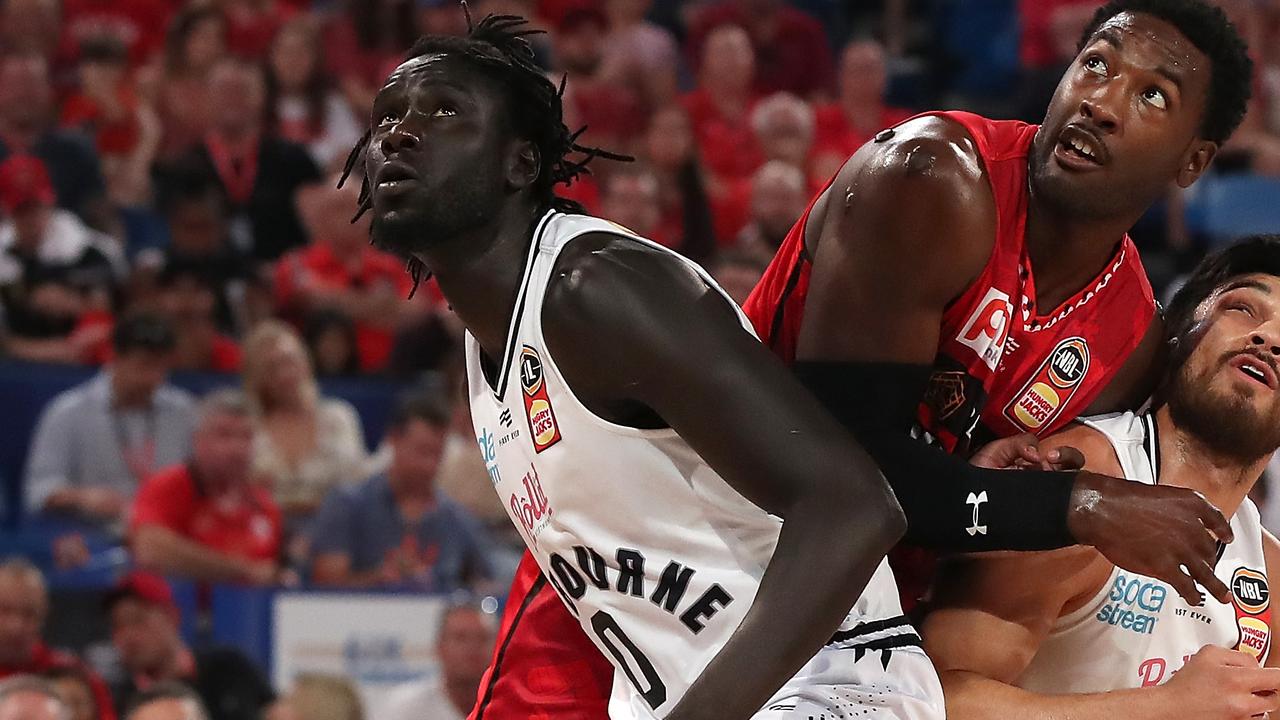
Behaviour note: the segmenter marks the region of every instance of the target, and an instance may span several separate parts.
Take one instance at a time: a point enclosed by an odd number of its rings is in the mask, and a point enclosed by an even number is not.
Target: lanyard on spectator
[[[243,205],[249,200],[255,184],[258,167],[258,156],[259,142],[257,138],[248,144],[248,152],[239,159],[238,167],[235,159],[226,143],[214,133],[209,133],[206,137],[206,146],[215,169],[231,200],[238,205]]]

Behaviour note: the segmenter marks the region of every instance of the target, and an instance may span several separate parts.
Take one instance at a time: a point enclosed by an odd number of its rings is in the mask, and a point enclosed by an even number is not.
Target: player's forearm
[[[174,574],[211,582],[239,582],[248,579],[249,563],[243,559],[230,556],[208,548],[180,536],[166,528],[155,526],[144,526],[136,529],[132,542],[135,561],[142,567],[164,574]]]
[[[804,498],[787,511],[773,558],[762,578],[754,603],[733,635],[668,716],[668,720],[731,720],[750,717],[830,639],[862,592],[890,548],[898,541],[905,526],[900,510],[887,489],[881,494],[870,493]],[[868,460],[868,472],[878,474]]]
[[[1101,693],[1052,695],[1033,693],[969,671],[949,671],[940,673],[944,688],[947,716],[951,720],[989,720],[993,718],[1017,718],[1021,720],[1111,720],[1120,717],[1130,720],[1164,720],[1179,716],[1180,710],[1169,702],[1168,694],[1161,688],[1148,688]]]

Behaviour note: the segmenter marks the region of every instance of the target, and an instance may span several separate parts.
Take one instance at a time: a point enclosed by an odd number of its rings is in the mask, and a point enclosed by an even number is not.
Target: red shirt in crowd
[[[723,115],[705,90],[697,89],[682,97],[682,103],[689,117],[704,166],[716,177],[727,180],[747,178],[763,163],[763,155],[749,121],[750,110],[755,101],[750,102],[742,118],[728,118]]]
[[[303,285],[338,290],[368,289],[380,284],[390,287],[399,297],[407,297],[413,282],[405,270],[404,263],[396,257],[366,246],[362,248],[358,266],[354,268],[336,256],[328,244],[316,243],[285,255],[275,266],[275,290],[277,307],[284,309],[296,307],[298,293]],[[362,321],[355,324],[357,346],[361,369],[367,372],[377,371],[385,366],[394,342],[394,334],[391,328],[374,326]]]
[[[279,556],[282,534],[281,513],[268,492],[261,487],[249,486],[240,500],[232,502],[208,495],[187,464],[163,469],[145,481],[139,490],[133,506],[130,521],[130,533],[145,525],[161,526],[209,548],[234,556],[252,560],[274,560]]]
[[[1040,68],[1051,67],[1059,62],[1054,47],[1052,32],[1052,19],[1055,12],[1061,7],[1075,5],[1085,5],[1098,6],[1102,5],[1102,0],[1019,0],[1018,7],[1021,30],[1020,60],[1023,65],[1030,68]]]
[[[15,675],[40,675],[55,670],[72,669],[82,672],[87,680],[92,692],[98,720],[116,720],[116,714],[114,710],[112,697],[109,690],[101,678],[90,670],[75,656],[64,652],[53,650],[42,643],[38,643],[33,650],[32,656],[28,662],[20,665],[0,665],[0,680]]]
[[[799,9],[780,4],[774,16],[766,22],[753,22],[738,0],[725,0],[701,11],[690,31],[686,46],[691,67],[699,67],[703,43],[711,30],[724,25],[737,25],[746,29],[751,38],[756,56],[755,90],[762,95],[785,91],[804,97],[830,90],[834,83],[834,62],[828,38],[820,23]],[[772,30],[768,37],[759,36],[758,27],[768,24]]]
[[[853,126],[841,106],[837,103],[819,105],[815,109],[814,153],[833,153],[848,158],[882,129],[894,126],[910,118],[915,113],[905,109],[885,106],[881,109],[879,118],[875,127],[864,131]]]
[[[136,117],[137,97],[131,88],[122,85],[117,92],[117,101],[124,110],[124,116],[119,118],[108,118],[104,109],[96,100],[82,93],[73,94],[63,103],[60,121],[61,126],[81,130],[93,138],[99,154],[105,156],[123,156],[129,154],[137,145],[140,130]]]
[[[63,0],[63,41],[68,47],[78,49],[83,40],[108,35],[121,41],[128,50],[131,63],[136,66],[149,58],[162,44],[168,20],[169,10],[160,0]]]
[[[250,12],[239,6],[233,6],[224,14],[227,21],[227,46],[231,52],[241,57],[253,60],[261,60],[265,57],[279,29],[296,14],[295,10],[278,3],[271,3],[270,7],[261,12]]]

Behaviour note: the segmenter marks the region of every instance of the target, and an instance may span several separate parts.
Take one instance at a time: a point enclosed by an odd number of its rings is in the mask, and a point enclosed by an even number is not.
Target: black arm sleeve
[[[999,550],[1045,550],[1076,544],[1067,528],[1068,507],[1076,472],[1018,471],[981,469],[911,436],[918,405],[931,372],[928,366],[882,363],[797,362],[795,374],[857,439],[877,462],[895,492],[908,521],[907,543],[945,552],[973,552]]]

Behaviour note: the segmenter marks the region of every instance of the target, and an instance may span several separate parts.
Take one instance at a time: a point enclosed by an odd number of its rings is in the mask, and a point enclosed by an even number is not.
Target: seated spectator
[[[233,245],[260,261],[272,261],[290,249],[306,244],[307,236],[296,213],[295,194],[302,185],[318,182],[323,176],[305,148],[281,138],[264,128],[266,93],[265,79],[261,67],[233,58],[224,58],[215,62],[208,75],[207,93],[210,104],[210,128],[202,140],[179,165],[198,167],[217,181],[228,201],[232,216],[231,237]]]
[[[392,347],[395,329],[412,314],[422,312],[426,297],[405,302],[413,285],[401,259],[370,246],[368,214],[355,223],[351,223],[352,208],[357,206],[358,183],[348,183],[341,189],[335,189],[336,181],[307,189],[299,193],[299,208],[313,240],[312,244],[283,256],[274,267],[276,313],[301,327],[307,315],[321,309],[335,308],[354,321],[361,369],[367,373],[377,373],[385,367]]]
[[[237,582],[255,585],[274,585],[282,578],[277,559],[280,555],[283,530],[280,512],[268,492],[250,482],[253,430],[249,403],[239,391],[222,390],[211,393],[200,404],[191,460],[186,464],[167,468],[149,478],[139,490],[131,511],[129,538],[136,564],[143,569],[210,582]]]
[[[220,3],[228,24],[228,49],[237,56],[255,62],[264,60],[273,41],[296,12],[278,0],[225,0]]]
[[[31,154],[41,159],[47,166],[58,206],[76,213],[86,222],[99,230],[110,231],[118,224],[107,200],[100,163],[91,141],[80,134],[56,129],[53,91],[46,60],[36,55],[7,55],[0,58],[0,161],[14,154]]]
[[[472,605],[459,604],[448,608],[442,613],[437,632],[436,644],[439,672],[428,681],[418,682],[395,688],[388,692],[379,720],[464,720],[475,704],[480,681],[487,667],[496,636],[495,619]]]
[[[184,643],[179,633],[181,616],[169,586],[161,577],[135,571],[123,578],[107,596],[103,604],[109,619],[111,640],[120,657],[125,677],[111,690],[120,713],[137,702],[141,692],[163,683],[182,682],[194,689],[211,720],[259,720],[261,710],[271,702],[274,696],[269,683],[261,670],[239,650],[228,647],[212,647],[194,651]]]
[[[244,388],[253,412],[253,473],[256,483],[266,487],[294,526],[300,525],[315,512],[331,488],[341,484],[353,484],[364,480],[367,452],[360,420],[354,408],[342,399],[321,397],[305,348],[294,330],[280,321],[267,321],[260,324],[246,340],[244,348]]]
[[[26,470],[26,504],[29,512],[67,513],[102,523],[120,523],[140,484],[157,469],[183,461],[189,456],[194,419],[193,399],[184,391],[166,383],[175,341],[170,325],[155,317],[140,315],[126,318],[116,325],[113,338],[114,360],[92,380],[57,395],[42,414],[34,432]]]
[[[749,177],[763,161],[762,154],[751,128],[749,118],[757,97],[751,83],[756,73],[756,57],[746,32],[737,26],[727,25],[711,31],[707,39],[698,73],[698,88],[681,98],[694,129],[695,146],[699,148],[703,164],[719,183]],[[719,190],[713,186],[713,195]]]
[[[751,112],[751,125],[765,161],[780,160],[800,168],[807,168],[813,146],[815,129],[814,111],[808,103],[789,93],[778,93],[761,100]]]
[[[148,103],[141,102],[128,73],[128,58],[125,43],[109,36],[86,41],[80,50],[79,89],[63,102],[60,121],[61,127],[78,130],[91,138],[100,157],[109,198],[115,205],[127,207],[139,206],[150,200],[150,170],[159,148],[163,132],[159,117]]]
[[[339,87],[353,110],[359,116],[364,116],[371,110],[374,96],[385,80],[390,70],[400,63],[407,48],[411,47],[417,37],[417,30],[413,20],[414,4],[389,0],[338,0],[338,12],[332,13],[323,34],[329,73],[338,79]]]
[[[494,577],[486,553],[489,542],[480,525],[456,503],[436,491],[435,484],[447,436],[450,414],[446,405],[430,396],[415,396],[400,404],[387,431],[391,455],[389,470],[356,487],[336,488],[326,499],[311,528],[311,579],[316,586],[345,587],[410,588],[421,591],[446,592]]]
[[[30,675],[22,675],[0,682],[0,720],[67,720],[70,716],[69,709],[49,682],[39,677]]]
[[[74,667],[59,667],[45,672],[41,676],[49,681],[68,710],[69,720],[98,720],[99,713],[94,694],[94,689],[90,676],[84,668]]]
[[[716,281],[740,307],[760,280],[772,257],[772,253],[754,252],[747,248],[733,248],[718,254],[709,268],[710,273]]]
[[[555,69],[567,74],[568,82],[564,96],[564,105],[570,105],[578,126],[587,126],[582,140],[585,144],[610,149],[624,148],[643,128],[645,119],[639,98],[628,86],[618,84],[600,74],[609,20],[595,4],[583,4],[566,12],[559,22],[553,35]]]
[[[668,235],[667,230],[660,225],[661,217],[660,195],[657,176],[645,166],[634,164],[628,164],[613,169],[604,181],[601,217],[611,221],[640,236],[674,249],[678,249],[677,243],[679,239]]]
[[[76,47],[64,42],[62,37],[63,21],[61,0],[7,0],[0,5],[0,48],[15,54],[32,54],[43,58],[55,72],[64,69],[62,64],[71,62],[69,55]]]
[[[216,4],[188,3],[175,13],[168,27],[161,67],[151,69],[154,76],[152,93],[164,130],[160,156],[165,163],[179,158],[203,138],[208,129],[211,112],[211,100],[208,94],[208,78],[214,64],[226,54],[227,23]]]
[[[686,43],[690,58],[697,60],[716,31],[729,25],[744,28],[755,51],[760,70],[754,84],[755,90],[763,95],[783,91],[809,99],[829,93],[834,73],[831,48],[827,35],[817,20],[782,0],[722,0],[699,11],[691,26]]]
[[[272,43],[267,66],[267,103],[270,128],[282,138],[306,146],[318,167],[330,171],[338,170],[363,131],[361,125],[345,100],[335,89],[324,63],[324,52],[318,28],[311,17],[299,16],[282,27]]]
[[[216,288],[208,270],[188,262],[174,261],[166,267],[159,277],[159,303],[161,310],[174,327],[177,340],[173,366],[180,370],[225,373],[239,372],[241,364],[241,351],[238,342],[220,331],[218,325]]]
[[[165,681],[140,693],[125,715],[126,720],[214,720],[201,702],[197,694],[190,688],[180,683]]]
[[[134,66],[144,63],[161,45],[169,9],[165,0],[63,0],[64,34],[66,44],[72,47],[82,47],[86,41],[106,36],[119,43],[126,49],[128,58]]]
[[[74,213],[54,207],[54,193],[46,166],[37,158],[30,155],[14,155],[0,163],[0,206],[8,216],[0,225],[0,287],[8,328],[7,353],[25,360],[68,363],[102,362],[113,291],[124,279],[126,264],[115,240],[86,226]]]
[[[750,221],[739,237],[738,246],[750,252],[767,257],[772,257],[806,208],[810,199],[810,190],[803,172],[800,168],[775,159],[763,166],[756,174],[752,182]]]
[[[715,251],[717,236],[702,170],[694,140],[692,126],[687,114],[679,104],[672,104],[653,112],[646,134],[642,154],[646,156],[650,166],[659,179],[659,199],[662,215],[660,226],[667,235],[682,238],[680,245],[689,257],[700,262]],[[729,233],[725,236],[731,239],[733,234]]]
[[[307,315],[303,332],[309,356],[318,377],[353,376],[359,373],[359,358],[355,325],[350,318],[339,310],[323,309]]]
[[[274,704],[265,715],[265,720],[362,720],[366,717],[359,694],[349,679],[338,677],[305,673],[298,676],[289,695]]]
[[[11,559],[0,563],[0,678],[50,672],[57,668],[73,668],[83,671],[89,679],[98,713],[98,720],[114,720],[115,714],[107,687],[100,678],[93,674],[73,655],[50,649],[41,641],[41,633],[48,609],[48,594],[44,579],[39,569],[25,560]],[[6,715],[4,707],[4,691],[0,686],[0,720],[23,720],[34,717],[22,714]],[[61,701],[53,688],[45,685],[48,689],[44,694]],[[58,720],[64,720],[64,716],[59,713]]]
[[[645,19],[653,5],[652,0],[607,0],[604,4],[609,29],[603,44],[603,54],[599,74],[604,81],[629,89],[641,102],[646,114],[673,101],[676,95],[679,58],[677,43],[670,31]]]
[[[841,54],[837,100],[831,103],[819,105],[815,110],[816,128],[813,163],[810,168],[810,181],[825,184],[855,151],[881,130],[902,122],[912,115],[911,111],[886,105],[887,74],[883,47],[872,39],[850,42]],[[1062,76],[1059,71],[1054,77],[1054,84]],[[1041,116],[1047,103],[1040,105]]]

